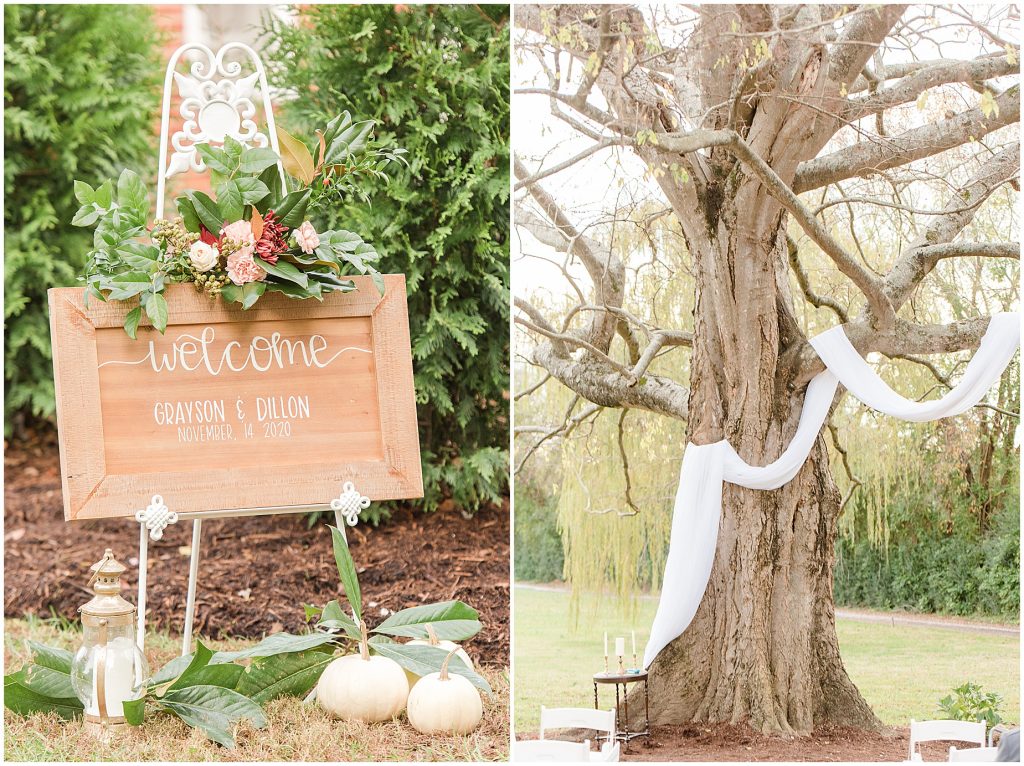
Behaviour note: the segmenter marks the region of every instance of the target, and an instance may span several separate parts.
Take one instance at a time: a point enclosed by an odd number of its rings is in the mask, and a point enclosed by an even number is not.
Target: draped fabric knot
[[[661,650],[684,632],[694,617],[709,581],[715,554],[721,509],[723,481],[752,489],[775,490],[792,480],[805,462],[825,422],[839,384],[872,409],[909,421],[923,422],[960,414],[977,404],[1000,377],[1020,344],[1020,314],[1000,313],[993,316],[975,354],[970,361],[959,383],[938,400],[919,402],[906,399],[891,389],[857,352],[840,325],[812,338],[809,343],[827,368],[809,382],[795,435],[780,457],[767,466],[750,466],[726,440],[704,445],[687,444],[683,457],[661,594],[642,665],[647,669]]]

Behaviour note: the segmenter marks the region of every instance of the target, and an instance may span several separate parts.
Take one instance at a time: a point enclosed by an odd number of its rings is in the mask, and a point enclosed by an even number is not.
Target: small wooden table
[[[626,750],[631,739],[643,736],[649,737],[650,733],[648,682],[648,674],[645,670],[638,673],[629,673],[605,672],[594,674],[593,678],[594,688],[595,709],[600,709],[599,698],[599,684],[613,684],[615,688],[616,702],[616,730],[613,735],[613,739],[624,743]],[[643,731],[630,732],[629,727],[627,689],[628,684],[640,682],[644,684],[645,727]],[[622,686],[623,728],[619,729],[619,721],[618,712],[620,701],[620,685]]]

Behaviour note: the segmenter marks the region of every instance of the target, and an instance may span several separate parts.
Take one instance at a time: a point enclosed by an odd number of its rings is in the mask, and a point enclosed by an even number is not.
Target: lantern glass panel
[[[104,666],[106,717],[119,717],[124,715],[122,702],[140,698],[149,675],[148,664],[143,654],[136,645],[134,625],[129,622],[123,625],[107,626],[106,631],[106,644],[101,644],[101,629],[97,626],[83,625],[83,641],[74,658],[71,671],[72,684],[88,715],[100,716],[97,682],[98,678],[97,669],[102,658]]]

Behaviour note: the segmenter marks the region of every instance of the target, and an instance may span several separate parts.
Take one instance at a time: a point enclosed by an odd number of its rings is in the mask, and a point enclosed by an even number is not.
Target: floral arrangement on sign
[[[149,196],[138,175],[129,170],[95,188],[76,179],[73,192],[81,205],[72,222],[79,226],[95,226],[94,243],[86,265],[87,294],[100,300],[139,301],[125,317],[124,330],[134,339],[143,311],[159,332],[166,330],[168,308],[163,293],[167,283],[193,283],[199,290],[249,309],[267,292],[278,292],[295,299],[321,298],[329,292],[355,290],[350,273],[369,274],[383,294],[383,280],[373,265],[379,254],[356,233],[343,230],[318,231],[312,222],[321,210],[353,193],[368,201],[363,180],[388,180],[385,170],[393,161],[403,161],[404,150],[379,148],[373,141],[374,121],[354,122],[347,111],[316,132],[316,160],[306,143],[277,128],[281,156],[269,148],[246,146],[228,136],[220,147],[200,143],[196,148],[210,172],[214,198],[200,191],[188,191],[174,200],[179,216],[173,220],[158,219],[149,227]],[[283,184],[278,167],[279,161],[289,177]]]
[[[234,747],[234,727],[243,720],[260,729],[268,723],[262,707],[271,700],[287,696],[303,698],[316,687],[319,705],[332,716],[372,723],[392,720],[408,707],[408,721],[420,733],[463,735],[475,729],[483,716],[479,691],[492,692],[486,680],[474,671],[470,657],[451,640],[468,640],[482,628],[477,611],[459,600],[427,604],[394,612],[370,631],[362,617],[361,595],[356,568],[345,539],[338,529],[331,527],[337,569],[351,608],[351,617],[333,600],[321,609],[306,605],[307,619],[319,618],[315,630],[305,634],[274,633],[250,648],[235,652],[214,652],[197,640],[196,652],[173,659],[149,678],[139,698],[122,703],[127,724],[143,725],[147,711],[174,715],[223,746]],[[67,721],[81,717],[84,711],[71,682],[72,653],[29,641],[33,661],[4,677],[4,706],[21,716],[53,712]]]

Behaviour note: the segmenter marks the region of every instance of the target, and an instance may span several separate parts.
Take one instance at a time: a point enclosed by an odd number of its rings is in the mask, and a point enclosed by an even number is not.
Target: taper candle
[[[632,648],[632,653],[635,657],[636,653],[635,630],[631,630]]]
[[[607,657],[608,655],[608,636],[607,631],[605,631],[604,636],[604,656]]]

